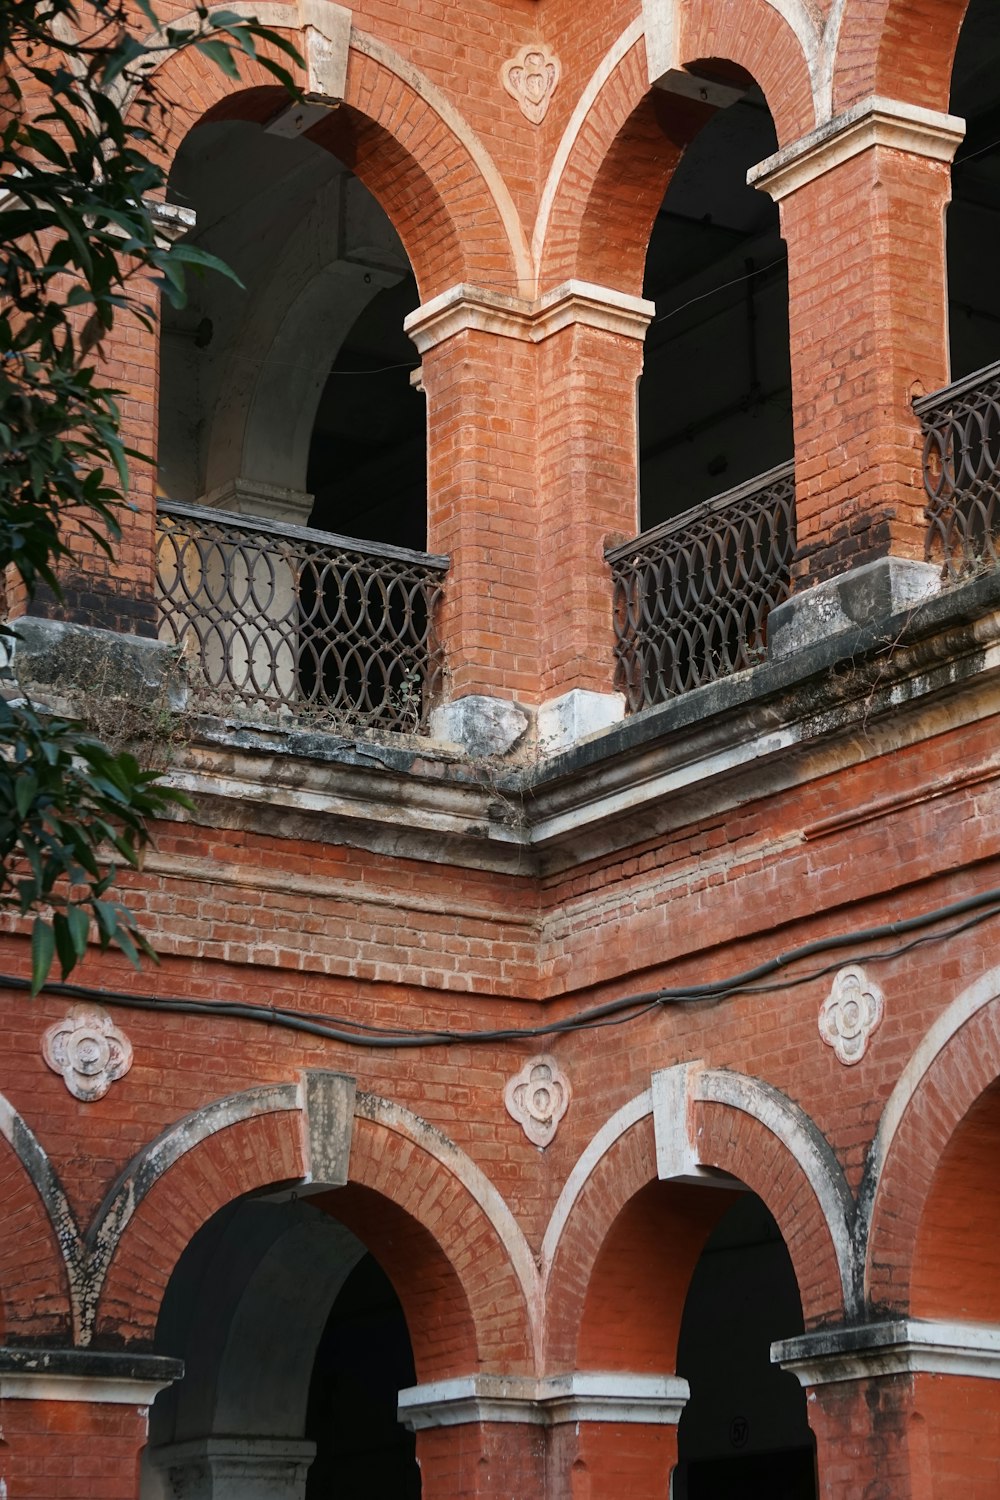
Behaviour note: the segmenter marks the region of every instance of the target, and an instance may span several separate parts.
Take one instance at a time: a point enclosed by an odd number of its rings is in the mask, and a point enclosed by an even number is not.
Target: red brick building
[[[998,802],[1000,355],[1000,14],[988,0],[431,0],[263,2],[248,9],[294,36],[309,65],[302,106],[249,64],[236,85],[195,55],[163,56],[170,190],[157,220],[229,260],[243,286],[206,279],[154,335],[124,323],[110,362],[135,446],[156,450],[115,563],[81,550],[60,616],[25,619],[17,666],[29,686],[142,719],[198,810],[164,827],[129,895],[163,962],[142,975],[100,954],[29,1005],[25,936],[6,932],[0,1089],[0,1476],[8,1500],[318,1500],[321,1496],[896,1500],[992,1500],[1000,1491],[1000,1024]]]

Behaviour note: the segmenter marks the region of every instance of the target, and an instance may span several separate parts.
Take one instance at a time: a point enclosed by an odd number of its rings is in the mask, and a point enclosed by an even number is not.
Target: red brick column
[[[41,588],[29,612],[86,625],[152,637],[157,633],[156,598],[156,476],[154,464],[157,429],[158,360],[157,331],[146,328],[128,313],[119,313],[112,333],[101,347],[96,379],[99,387],[114,389],[121,417],[120,436],[125,446],[144,457],[128,459],[129,485],[125,504],[114,511],[121,538],[111,542],[111,555],[78,525],[78,519],[93,521],[98,535],[111,540],[102,524],[84,510],[67,512],[62,524],[63,537],[71,547],[71,555],[58,569],[64,598],[56,602],[47,588]]]
[[[545,1428],[527,1423],[489,1422],[470,1422],[453,1426],[428,1429],[417,1433],[417,1457],[420,1468],[422,1500],[506,1500],[513,1495],[527,1500],[545,1495]]]
[[[642,370],[644,333],[653,305],[622,297],[612,302],[610,293],[571,282],[563,304],[566,323],[542,342],[538,412],[539,432],[539,522],[542,550],[540,601],[543,639],[543,696],[548,699],[576,689],[608,694],[614,690],[612,590],[605,549],[638,532],[637,431],[637,383]]]
[[[452,558],[440,624],[447,664],[449,700],[479,694],[536,704],[579,688],[610,696],[613,686],[612,593],[604,546],[636,531],[636,385],[641,368],[642,338],[651,308],[637,298],[571,281],[533,303],[459,286],[418,310],[406,323],[422,356],[422,382],[428,405],[428,550]]]
[[[824,1330],[772,1345],[772,1358],[797,1376],[806,1389],[809,1421],[816,1439],[820,1500],[839,1500],[848,1495],[864,1500],[993,1500],[1000,1485],[1000,1327],[992,1324],[899,1318]]]
[[[792,571],[797,590],[883,556],[922,558],[924,537],[920,428],[911,408],[914,397],[948,383],[947,310],[944,211],[950,196],[950,160],[961,137],[960,121],[892,101],[868,100],[761,165],[750,177],[780,203],[782,231],[788,246],[790,327],[797,491],[798,555]]]
[[[544,1497],[549,1500],[599,1500],[623,1494],[634,1500],[663,1500],[677,1455],[677,1422],[688,1394],[686,1382],[675,1376],[637,1375],[620,1372],[576,1372],[536,1379],[529,1376],[470,1376],[428,1384],[400,1393],[400,1420],[416,1430],[424,1500],[464,1500],[468,1497]]]
[[[669,1492],[669,1477],[677,1461],[677,1425],[610,1421],[559,1424],[553,1428],[550,1439],[548,1500],[602,1500],[606,1497],[626,1497],[630,1500],[662,1500]]]
[[[533,703],[539,692],[537,533],[534,487],[534,408],[536,352],[530,343],[509,334],[506,320],[467,316],[464,298],[448,323],[431,319],[415,339],[423,356],[422,379],[428,407],[428,551],[450,555],[451,564],[440,622],[448,674],[446,698],[459,698],[473,692]]]
[[[33,1350],[14,1348],[0,1350],[0,1480],[0,1494],[15,1500],[138,1500],[140,1454],[147,1437],[148,1409],[158,1391],[182,1374],[181,1362],[157,1357],[90,1353],[82,1350]]]
[[[912,1378],[904,1375],[866,1379],[853,1379],[807,1388],[809,1422],[816,1440],[819,1500],[842,1500],[848,1496],[866,1500],[929,1500],[929,1491],[913,1487],[914,1468],[921,1474],[920,1462],[914,1467],[911,1444]]]

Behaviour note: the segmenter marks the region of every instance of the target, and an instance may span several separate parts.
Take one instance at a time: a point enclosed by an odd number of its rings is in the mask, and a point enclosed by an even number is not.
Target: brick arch
[[[990,1201],[991,1186],[983,1177],[983,1153],[1000,1135],[1000,1107],[996,1085],[1000,1075],[1000,968],[991,970],[959,996],[930,1028],[888,1099],[869,1156],[862,1193],[862,1228],[866,1230],[865,1288],[874,1307],[926,1313],[933,1304],[945,1311],[949,1302],[964,1296],[965,1278],[956,1277],[950,1289],[935,1276],[940,1255],[958,1251],[945,1217],[960,1202],[970,1230],[964,1252],[973,1262],[982,1249],[986,1227],[979,1221]]]
[[[872,94],[941,111],[948,111],[953,63],[959,35],[970,0],[847,0],[841,24],[834,84],[834,109],[838,112]]]
[[[623,1367],[614,1351],[616,1337],[642,1369],[662,1368],[664,1349],[673,1361],[689,1280],[706,1238],[729,1205],[727,1193],[697,1184],[659,1181],[651,1092],[630,1102],[600,1130],[579,1160],[558,1202],[543,1245],[548,1313],[547,1352],[551,1368],[570,1368],[583,1359],[591,1369]],[[742,1182],[759,1196],[778,1224],[792,1261],[807,1327],[842,1315],[854,1289],[847,1238],[847,1190],[834,1157],[811,1122],[777,1090],[739,1074],[693,1068],[688,1106],[688,1130],[700,1167],[717,1168]],[[664,1259],[663,1245],[670,1245],[670,1261]],[[623,1300],[623,1286],[635,1294]]]
[[[572,276],[634,294],[641,292],[645,258],[653,221],[685,147],[715,112],[707,105],[650,87],[644,36],[634,28],[623,35],[593,76],[565,130],[543,196],[533,243],[542,288],[551,288]],[[813,88],[802,47],[792,27],[764,0],[736,8],[723,3],[684,8],[680,55],[722,75],[733,70],[759,82],[773,108],[779,141],[794,140],[814,125]]]
[[[334,1194],[330,1210],[366,1243],[392,1281],[407,1315],[419,1378],[424,1381],[441,1373],[467,1373],[480,1367],[505,1372],[531,1372],[538,1362],[532,1318],[534,1273],[527,1244],[499,1197],[467,1157],[417,1117],[380,1099],[367,1108],[361,1100],[355,1122],[349,1187]]]
[[[419,74],[371,39],[355,34],[350,52],[344,103],[305,134],[307,139],[331,151],[352,170],[382,206],[402,240],[424,300],[461,281],[481,281],[518,294],[527,261],[520,224],[499,174],[471,132]],[[262,124],[279,111],[288,96],[258,61],[240,58],[240,80],[231,80],[199,54],[189,50],[169,55],[155,72],[156,85],[167,106],[157,142],[161,164],[168,168],[191,128],[214,120],[235,119]],[[271,13],[285,6],[249,6],[303,49],[302,34],[275,21]]]
[[[354,1124],[349,1183],[333,1192],[317,1194],[312,1200],[359,1236],[392,1280],[405,1310],[420,1379],[487,1366],[526,1371],[534,1365],[526,1291],[508,1253],[509,1225],[497,1229],[489,1193],[477,1189],[477,1169],[437,1132],[438,1151],[425,1150],[411,1121],[429,1133],[431,1128],[389,1103],[361,1095]],[[238,1198],[309,1178],[302,1138],[303,1118],[291,1086],[233,1096],[208,1107],[217,1118],[202,1127],[195,1116],[159,1139],[175,1144],[150,1148],[138,1160],[165,1154],[169,1159],[148,1186],[140,1183],[139,1200],[111,1254],[98,1305],[93,1343],[151,1343],[166,1287],[184,1249],[214,1214]],[[112,1241],[121,1184],[100,1221]],[[245,1117],[225,1120],[242,1109]]]
[[[298,1107],[290,1107],[250,1116],[219,1127],[181,1151],[154,1180],[127,1221],[113,1249],[98,1302],[93,1344],[151,1344],[166,1286],[182,1254],[199,1229],[223,1207],[245,1195],[301,1180],[307,1175]]]
[[[844,1267],[839,1260],[827,1214],[803,1166],[782,1139],[762,1119],[720,1102],[700,1101],[694,1105],[693,1128],[697,1137],[700,1161],[736,1177],[761,1198],[781,1232],[795,1272],[806,1328],[845,1315]]]
[[[0,1098],[0,1201],[4,1206],[3,1232],[0,1236],[0,1344],[15,1334],[20,1342],[63,1340],[70,1336],[72,1321],[65,1265],[51,1221],[41,1195],[45,1185],[37,1180],[30,1163],[2,1128],[5,1102]]]

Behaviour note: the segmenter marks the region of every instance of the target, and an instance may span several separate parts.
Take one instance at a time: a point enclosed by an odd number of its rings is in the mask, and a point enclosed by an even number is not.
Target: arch
[[[959,35],[969,0],[846,0],[838,41],[833,104],[835,114],[872,94],[944,112],[948,110],[952,71]]]
[[[98,1246],[106,1246],[107,1272],[99,1281],[94,1322],[94,1341],[114,1340],[140,1344],[151,1343],[166,1285],[183,1251],[200,1228],[218,1210],[243,1195],[303,1179],[307,1173],[297,1102],[293,1099],[283,1108],[227,1120],[220,1109],[217,1126],[186,1142],[176,1126],[163,1137],[173,1148],[145,1192],[133,1203],[127,1179],[111,1194],[94,1238]]]
[[[370,1249],[394,1283],[412,1329],[415,1357],[423,1379],[443,1368],[491,1361],[529,1371],[535,1364],[533,1264],[527,1242],[496,1188],[459,1148],[425,1122],[391,1102],[363,1093],[357,1100],[348,1185],[329,1194],[317,1191],[312,1201],[330,1213]],[[131,1165],[111,1193],[88,1238],[107,1257],[107,1272],[93,1279],[101,1288],[94,1337],[141,1343],[151,1341],[167,1283],[184,1250],[207,1220],[237,1198],[308,1178],[296,1086],[285,1085],[224,1099],[170,1130],[142,1156],[157,1167]],[[139,1177],[141,1193],[129,1186]]]
[[[518,295],[532,276],[528,249],[514,203],[491,157],[456,109],[421,72],[376,39],[352,29],[344,102],[306,133],[309,139],[337,155],[378,200],[401,237],[424,300],[461,281],[507,282],[507,289]],[[196,52],[166,54],[155,71],[157,86],[169,106],[160,148],[163,164],[169,165],[189,128],[212,119],[235,118],[263,124],[281,109],[285,92],[256,60],[240,59],[241,79],[231,81]],[[301,42],[299,29],[288,24],[294,14],[285,4],[239,4],[225,9],[251,16]]]
[[[860,1290],[854,1236],[855,1204],[836,1155],[810,1116],[781,1091],[759,1079],[726,1070],[705,1070],[695,1073],[691,1139],[697,1141],[698,1161],[735,1176],[760,1197],[777,1222],[792,1259],[800,1292],[806,1326],[860,1308]]]
[[[595,69],[563,131],[542,195],[532,243],[541,288],[552,288],[571,276],[634,293],[640,291],[645,253],[653,218],[685,145],[713,113],[711,107],[650,87],[643,27],[637,21],[618,38]],[[764,0],[755,0],[745,8],[721,7],[684,7],[678,56],[686,58],[722,60],[723,67],[734,65],[759,83],[772,108],[780,142],[794,140],[814,125],[812,84],[802,44],[786,18]]]
[[[610,1295],[616,1275],[644,1288],[641,1320],[659,1323],[659,1348],[667,1330],[677,1329],[691,1271],[707,1235],[725,1207],[724,1195],[687,1181],[673,1182],[658,1201],[647,1191],[659,1178],[652,1092],[648,1090],[620,1108],[593,1138],[571,1173],[555,1207],[543,1242],[542,1265],[547,1307],[547,1353],[550,1368],[574,1368],[579,1355],[610,1357],[589,1335],[589,1326],[600,1327],[600,1303]],[[699,1167],[714,1168],[745,1185],[760,1197],[778,1224],[792,1260],[807,1326],[852,1311],[857,1301],[852,1235],[852,1199],[836,1158],[811,1119],[776,1088],[738,1073],[689,1067],[688,1137]],[[666,1240],[678,1246],[677,1273],[670,1288],[642,1276],[642,1246],[651,1252]],[[636,1357],[648,1359],[652,1345],[637,1322],[635,1338]]]
[[[909,1311],[913,1286],[914,1259],[921,1226],[938,1173],[959,1125],[1000,1075],[1000,968],[993,968],[962,992],[932,1025],[904,1069],[886,1103],[868,1158],[860,1198],[860,1241],[866,1245],[865,1291],[874,1306]]]
[[[28,1125],[5,1097],[0,1094],[0,1200],[4,1205],[4,1232],[0,1239],[0,1343],[14,1332],[21,1341],[65,1337],[70,1330],[71,1314],[67,1267],[61,1249],[57,1225],[71,1238],[75,1227],[68,1201],[50,1161]]]
[[[368,1191],[355,1193],[350,1212],[344,1217],[345,1192],[337,1192],[334,1212],[370,1246],[394,1284],[408,1317],[420,1379],[425,1379],[429,1351],[419,1348],[418,1322],[430,1308],[418,1307],[428,1288],[397,1253],[390,1256],[368,1237],[380,1238],[379,1223],[402,1211],[431,1238],[457,1276],[472,1316],[477,1358],[482,1367],[527,1372],[538,1368],[537,1308],[539,1303],[538,1276],[528,1242],[503,1197],[471,1159],[439,1131],[403,1107],[374,1095],[358,1094],[351,1159],[351,1184]],[[453,1358],[445,1347],[434,1351],[435,1361]]]

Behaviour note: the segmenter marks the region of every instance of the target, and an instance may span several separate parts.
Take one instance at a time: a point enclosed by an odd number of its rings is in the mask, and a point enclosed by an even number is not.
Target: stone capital
[[[403,323],[421,355],[467,329],[536,344],[572,325],[581,325],[642,341],[656,306],[641,298],[587,282],[571,279],[534,300],[514,297],[466,284],[457,284],[413,311]]]
[[[1000,1326],[991,1324],[902,1319],[823,1330],[771,1344],[771,1361],[795,1375],[804,1387],[898,1375],[927,1374],[1000,1379]]]
[[[182,1361],[164,1356],[101,1352],[84,1349],[38,1349],[21,1346],[0,1348],[0,1400],[14,1399],[123,1405],[142,1407],[150,1406],[157,1394],[182,1376],[184,1368]]]
[[[482,1422],[516,1423],[548,1427],[564,1423],[608,1422],[656,1425],[677,1425],[689,1395],[688,1382],[677,1375],[645,1375],[611,1372],[576,1372],[547,1377],[475,1375],[434,1382],[400,1391],[397,1418],[412,1431]]]
[[[865,151],[879,145],[937,162],[950,162],[965,134],[965,122],[960,118],[903,102],[874,96],[859,102],[808,134],[748,170],[747,183],[768,193],[776,202]]]

